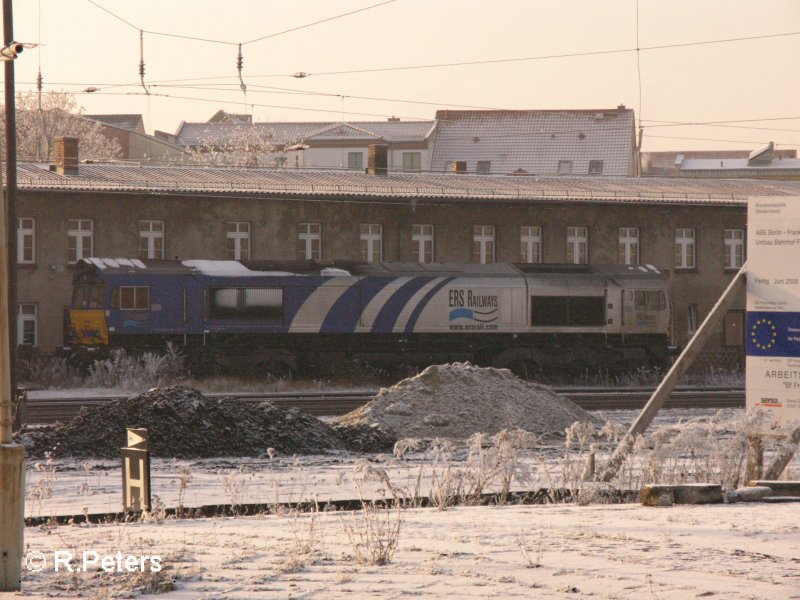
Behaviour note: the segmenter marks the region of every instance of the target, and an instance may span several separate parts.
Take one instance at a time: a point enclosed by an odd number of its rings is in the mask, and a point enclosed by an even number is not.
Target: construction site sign
[[[750,198],[748,208],[747,278],[746,363],[746,386],[747,408],[760,407],[770,410],[778,421],[789,422],[800,417],[800,197]]]

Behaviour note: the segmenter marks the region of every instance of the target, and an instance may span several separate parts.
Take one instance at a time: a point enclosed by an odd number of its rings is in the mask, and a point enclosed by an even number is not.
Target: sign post
[[[769,198],[751,198],[748,207],[748,253],[746,347],[746,401],[748,410],[757,407],[768,410],[775,420],[787,424],[800,417],[800,267],[800,197],[773,197]]]
[[[148,447],[148,434],[146,429],[127,428],[127,447],[121,448],[122,458],[123,498],[123,510],[126,512],[151,510],[151,498],[150,455]]]

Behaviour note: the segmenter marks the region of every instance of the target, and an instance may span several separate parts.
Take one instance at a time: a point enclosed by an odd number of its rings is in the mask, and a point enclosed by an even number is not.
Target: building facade
[[[673,343],[685,345],[745,259],[747,199],[751,196],[787,196],[800,194],[800,182],[779,182],[567,177],[542,178],[400,173],[381,176],[350,172],[138,167],[119,165],[60,165],[53,171],[22,163],[19,176],[18,265],[19,341],[50,351],[63,342],[63,312],[70,300],[73,265],[77,259],[89,256],[234,260],[267,259],[451,262],[521,262],[655,265],[668,275],[671,295]],[[721,351],[741,351],[743,297],[711,345]]]

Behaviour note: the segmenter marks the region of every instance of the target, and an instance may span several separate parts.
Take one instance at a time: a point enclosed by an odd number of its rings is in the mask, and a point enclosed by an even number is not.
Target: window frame
[[[422,169],[422,153],[419,151],[404,151],[402,154],[402,167],[404,172],[420,172]],[[411,163],[411,167],[407,163],[407,159]],[[415,162],[417,166],[413,166]]]
[[[567,226],[566,249],[566,262],[570,264],[589,264],[589,228],[586,226]]]
[[[347,151],[347,170],[364,170],[364,155],[363,151]]]
[[[18,217],[17,236],[17,257],[16,255],[17,264],[36,264],[36,219],[29,217]],[[30,258],[25,259],[26,241],[30,241],[29,247],[30,253]],[[25,222],[30,222],[30,225],[26,227],[24,226]]]
[[[588,166],[588,175],[603,175],[604,160],[590,160]]]
[[[693,270],[697,268],[696,254],[697,236],[696,228],[676,228],[675,233],[675,270]],[[691,237],[687,236],[686,232],[691,232]]]
[[[412,257],[415,262],[422,264],[432,263],[435,259],[435,226],[432,224],[412,224]],[[425,229],[430,227],[429,234]]]
[[[623,265],[638,266],[640,263],[640,250],[641,246],[640,237],[640,231],[639,227],[624,227],[618,227],[618,256],[619,264]],[[636,235],[630,235],[633,231]]]
[[[77,219],[67,219],[68,255],[68,264],[76,264],[80,259],[92,257],[94,254],[94,224],[92,219]],[[84,242],[88,240],[88,253],[84,253],[85,247]],[[83,226],[88,223],[89,228],[84,230]]]
[[[533,225],[524,225],[520,227],[520,262],[530,264],[540,264],[542,261],[542,227]]]
[[[496,230],[494,225],[473,225],[473,261],[477,264],[492,264],[495,262],[496,242]]]
[[[724,231],[724,253],[723,257],[725,270],[739,270],[743,265],[746,259],[746,237],[744,228],[726,228]],[[732,237],[728,237],[729,232],[735,235]],[[741,234],[741,237],[734,237],[737,233]]]
[[[381,262],[383,259],[383,235],[382,224],[370,223],[361,223],[359,226],[360,252],[362,261],[367,262]]]
[[[317,260],[322,258],[323,254],[322,222],[302,222],[298,224],[297,247],[297,257],[301,260]],[[312,231],[315,227],[317,231]]]
[[[248,221],[225,221],[225,251],[227,259],[236,261],[245,260],[249,260],[251,256],[251,223]]]
[[[163,220],[139,220],[139,255],[140,259],[163,260],[165,256],[165,225]],[[159,229],[154,229],[155,224],[161,227]],[[160,241],[160,252],[158,247]],[[142,246],[144,241],[145,247]]]
[[[572,160],[559,160],[557,167],[557,174],[562,175],[567,175],[572,174],[573,162]]]
[[[38,347],[38,305],[35,303],[19,303],[17,313],[17,346],[25,346]],[[30,343],[25,342],[26,333],[25,328],[26,323],[33,323],[33,341]],[[27,313],[22,310],[26,307],[31,307],[33,311]]]
[[[121,285],[114,288],[112,292],[112,308],[122,311],[150,311],[150,286],[129,286]],[[128,290],[132,295],[133,305],[128,307],[126,297]]]

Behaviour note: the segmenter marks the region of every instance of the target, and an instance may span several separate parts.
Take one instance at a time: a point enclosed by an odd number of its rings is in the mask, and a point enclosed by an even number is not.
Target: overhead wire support
[[[150,95],[150,92],[148,88],[145,84],[144,78],[145,74],[144,49],[144,44],[143,39],[144,31],[139,29],[140,37],[140,53],[139,74],[141,85],[147,95]]]
[[[242,75],[243,65],[242,45],[241,42],[238,46],[237,65],[237,69],[240,86],[240,88],[246,97],[247,87],[245,83],[244,83]]]

